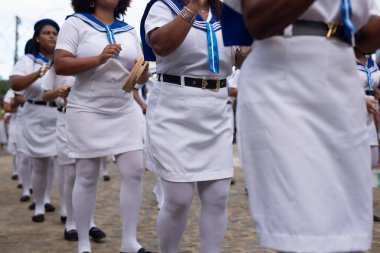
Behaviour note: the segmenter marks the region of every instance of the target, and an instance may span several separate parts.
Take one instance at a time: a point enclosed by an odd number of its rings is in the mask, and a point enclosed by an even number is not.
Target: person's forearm
[[[254,39],[264,39],[272,36],[280,32],[286,27],[297,20],[314,2],[316,0],[242,0],[243,13],[246,25]]]
[[[356,37],[356,41],[357,47],[359,47],[362,52],[369,53],[375,52],[376,50],[380,48],[380,17],[378,16],[373,16],[369,21],[357,34]]]
[[[149,37],[149,41],[155,53],[163,57],[168,55],[175,51],[183,42],[187,36],[192,26],[193,25],[185,21],[179,14],[176,18],[167,24],[157,29],[150,32]],[[199,11],[199,7],[195,7],[191,4],[186,5],[192,12],[196,13]]]
[[[54,61],[55,70],[58,75],[77,75],[97,67],[101,64],[101,60],[99,56],[90,57],[86,58],[78,58],[70,56],[66,56],[62,51],[63,50],[56,50],[55,54]]]
[[[11,103],[3,102],[3,108],[5,112],[13,113],[17,112],[18,108],[17,110],[17,106],[16,108],[12,108],[12,107]]]
[[[52,101],[59,97],[59,89],[57,89],[53,90],[45,91],[42,98],[43,98],[43,100],[47,102]]]
[[[10,79],[11,88],[16,91],[20,91],[23,90],[31,85],[39,78],[40,78],[40,71],[37,71],[25,76],[21,76],[15,75],[17,76],[12,76]]]

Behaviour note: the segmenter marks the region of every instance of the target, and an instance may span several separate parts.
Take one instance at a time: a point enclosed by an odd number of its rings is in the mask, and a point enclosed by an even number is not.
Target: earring
[[[95,8],[95,4],[92,0],[90,3],[90,7],[93,8]]]
[[[40,42],[37,38],[36,42],[39,43]]]

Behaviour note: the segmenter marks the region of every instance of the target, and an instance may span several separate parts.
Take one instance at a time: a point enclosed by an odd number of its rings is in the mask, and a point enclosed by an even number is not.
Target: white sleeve
[[[80,38],[79,34],[78,19],[74,17],[69,17],[62,26],[58,35],[56,47],[56,49],[59,49],[67,51],[73,54],[73,55],[77,55],[77,50],[79,42],[79,38]]]
[[[15,95],[14,91],[11,89],[9,89],[6,93],[3,99],[3,101],[9,104],[9,102],[10,104]]]
[[[370,15],[371,16],[380,16],[380,0],[372,0],[371,4]]]
[[[55,87],[55,79],[56,75],[54,67],[54,64],[52,68],[50,68],[50,69],[46,75],[43,82],[41,86],[43,90],[47,91],[49,90],[53,90]]]
[[[163,26],[167,24],[175,18],[176,16],[169,8],[166,4],[160,1],[156,1],[151,8],[147,17],[144,25],[146,34],[145,35],[146,42],[149,44],[149,38],[148,36],[150,32],[156,28],[162,27]]]
[[[29,66],[31,61],[30,57],[32,57],[29,55],[24,55],[17,61],[11,72],[10,76],[25,76],[30,74],[32,74],[28,72]]]

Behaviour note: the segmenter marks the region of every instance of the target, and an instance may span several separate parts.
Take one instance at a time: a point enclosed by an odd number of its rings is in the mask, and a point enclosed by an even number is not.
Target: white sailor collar
[[[92,27],[98,31],[101,32],[107,33],[107,28],[111,30],[114,34],[125,32],[127,32],[134,29],[134,27],[128,24],[123,21],[115,19],[115,20],[112,24],[108,26],[104,24],[90,13],[74,13],[74,14],[67,16],[66,20],[67,19],[71,17],[75,17],[80,19],[88,25]]]
[[[376,72],[378,69],[378,68],[374,61],[370,58],[368,60],[367,66],[363,65],[362,63],[357,60],[356,61],[357,69],[360,71],[367,72],[367,68],[369,72],[372,73]]]
[[[36,64],[44,65],[42,64],[48,63],[48,65],[51,61],[47,58],[45,57],[40,53],[36,56],[35,56],[32,54],[27,54],[26,56],[33,60],[33,62],[38,63]]]

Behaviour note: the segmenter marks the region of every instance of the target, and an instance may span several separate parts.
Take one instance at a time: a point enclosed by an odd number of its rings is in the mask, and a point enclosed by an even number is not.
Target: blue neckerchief
[[[207,33],[208,51],[210,66],[210,71],[217,73],[219,72],[219,59],[218,46],[215,32],[221,29],[221,24],[214,15],[209,22],[203,20],[202,15],[197,15],[196,19],[192,26],[197,29],[203,30]],[[144,56],[145,60],[150,61],[157,61],[154,53],[150,46],[147,44],[144,38],[146,37],[145,29],[145,25],[144,25],[150,9],[155,2],[161,1],[167,5],[171,10],[171,11],[177,15],[179,15],[184,5],[181,0],[151,0],[147,5],[142,18],[140,30],[140,33],[142,40]]]
[[[224,45],[227,46],[251,46],[253,42],[253,39],[248,30],[244,22],[243,16],[228,6],[228,5],[224,4],[223,6],[221,19],[222,25],[222,30]]]
[[[351,0],[341,0],[342,6],[342,15],[344,27],[345,27],[344,32],[344,37],[347,42],[353,46],[355,46],[355,37],[356,29],[352,21],[352,9]]]
[[[361,63],[358,61],[356,61],[357,67],[358,70],[366,73],[367,79],[367,84],[368,90],[373,90],[372,79],[372,75],[376,70],[377,72],[378,68],[374,62],[371,58],[368,58],[366,66]]]
[[[105,25],[91,14],[89,13],[75,13],[65,18],[67,19],[71,17],[75,17],[80,19],[98,31],[106,33],[109,44],[116,44],[116,40],[115,39],[114,34],[122,33],[123,32],[127,32],[135,28],[122,21],[116,19],[111,25]]]
[[[50,60],[42,55],[40,52],[37,56],[34,56],[30,54],[31,55],[27,55],[32,59],[33,59],[34,62],[39,64],[42,65],[46,63],[50,65],[51,65],[51,60]]]

